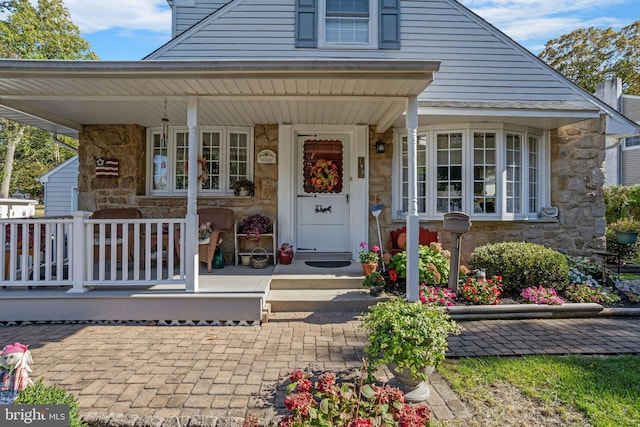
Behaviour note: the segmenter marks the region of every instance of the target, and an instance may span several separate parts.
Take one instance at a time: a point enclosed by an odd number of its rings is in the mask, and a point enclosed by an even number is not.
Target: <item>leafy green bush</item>
[[[620,257],[620,260],[631,259],[636,258],[640,249],[640,242],[636,241],[636,244],[621,244],[618,242],[617,235],[618,232],[640,232],[640,221],[629,218],[624,218],[608,224],[606,232],[606,239],[607,251],[615,254],[616,262]]]
[[[535,286],[551,287],[557,290],[562,290],[567,286],[569,266],[566,257],[559,252],[538,244],[522,242],[501,242],[503,243],[488,244],[477,247],[471,255],[469,263],[472,268],[484,270],[487,277],[494,276],[503,276],[504,291],[520,291],[525,288]]]
[[[605,187],[604,197],[606,208],[606,219],[608,224],[613,223],[622,217],[620,211],[621,203],[624,202],[628,205],[628,217],[640,220],[640,185],[634,185],[632,186],[611,186]],[[625,215],[627,213],[625,207]]]
[[[450,255],[449,251],[443,250],[439,243],[432,243],[428,246],[419,244],[418,253],[419,282],[432,285],[447,283],[449,274],[450,264]],[[407,255],[405,250],[391,257],[389,264],[389,269],[395,271],[398,277],[402,278],[406,278]]]
[[[14,403],[16,404],[49,405],[54,404],[67,405],[69,408],[69,427],[86,427],[86,424],[82,422],[79,414],[77,397],[67,392],[64,388],[55,386],[45,386],[41,377],[32,385],[20,391]]]

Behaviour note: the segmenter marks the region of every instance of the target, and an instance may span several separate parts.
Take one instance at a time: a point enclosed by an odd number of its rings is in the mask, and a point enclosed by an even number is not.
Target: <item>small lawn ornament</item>
[[[26,345],[17,342],[13,344],[5,346],[0,357],[0,404],[12,404],[16,398],[19,391],[34,383],[29,377],[29,373],[33,370],[30,367],[32,360],[31,354]]]

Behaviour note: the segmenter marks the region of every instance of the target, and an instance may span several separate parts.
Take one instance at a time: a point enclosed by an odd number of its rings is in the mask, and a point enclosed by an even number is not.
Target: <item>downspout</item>
[[[407,104],[406,123],[408,138],[408,190],[409,212],[406,219],[407,239],[406,243],[407,257],[406,290],[408,300],[413,302],[418,301],[419,293],[418,251],[419,243],[419,224],[417,190],[417,137],[418,117],[417,96],[412,96],[407,98]]]

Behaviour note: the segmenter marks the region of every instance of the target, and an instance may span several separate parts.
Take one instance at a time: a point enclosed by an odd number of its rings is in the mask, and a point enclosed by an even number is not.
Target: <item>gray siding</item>
[[[175,18],[173,24],[172,33],[174,37],[182,33],[190,28],[227,3],[229,1],[211,0],[198,0],[195,7],[178,5],[174,6],[174,14]]]
[[[640,96],[624,95],[622,97],[622,113],[627,117],[636,122],[640,123]]]
[[[640,184],[640,168],[638,167],[640,164],[640,147],[633,147],[635,148],[625,149],[622,152],[622,185],[629,185]]]
[[[70,161],[64,163],[59,166],[46,175],[47,179],[45,186],[44,196],[45,216],[52,216],[69,215],[73,210],[77,210],[77,207],[72,206],[73,199],[72,194],[72,189],[77,188],[78,168],[78,157],[74,156]]]
[[[420,99],[455,101],[535,102],[546,103],[561,101],[591,107],[579,90],[551,70],[533,55],[455,1],[449,0],[401,0],[401,50],[302,48],[295,48],[295,0],[235,0],[219,13],[214,14],[151,55],[150,59],[182,60],[187,59],[293,59],[349,58],[360,59],[412,59],[441,61],[441,70]]]

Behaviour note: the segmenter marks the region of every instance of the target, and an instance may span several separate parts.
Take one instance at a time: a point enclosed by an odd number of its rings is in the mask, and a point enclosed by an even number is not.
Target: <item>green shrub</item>
[[[46,405],[57,404],[69,406],[69,427],[87,427],[81,420],[78,409],[78,402],[75,396],[67,392],[64,388],[55,386],[45,386],[41,377],[32,385],[20,391],[14,403],[17,404]]]
[[[418,252],[418,259],[419,279],[420,283],[434,285],[448,283],[450,264],[450,255],[449,251],[443,250],[440,243],[431,243],[429,246],[425,245],[419,245]],[[407,255],[405,250],[391,257],[389,264],[389,269],[395,271],[400,278],[406,278]]]
[[[567,286],[569,266],[566,257],[561,253],[538,244],[522,242],[501,242],[503,243],[488,244],[477,247],[472,254],[469,263],[472,268],[485,270],[487,277],[496,276],[503,276],[504,291],[520,291],[525,288],[535,286],[551,287],[557,290],[562,290]]]
[[[606,209],[606,219],[608,224],[614,223],[616,221],[621,218],[620,206],[623,201],[628,205],[628,216],[637,220],[640,220],[640,185],[634,185],[632,186],[611,186],[605,187],[604,198]],[[624,213],[626,216],[626,207]]]
[[[640,221],[629,218],[624,218],[608,224],[606,232],[606,241],[607,251],[615,254],[616,262],[620,256],[620,260],[631,259],[636,258],[640,249],[640,242],[631,245],[625,244],[620,244],[617,239],[617,232],[640,232]]]

